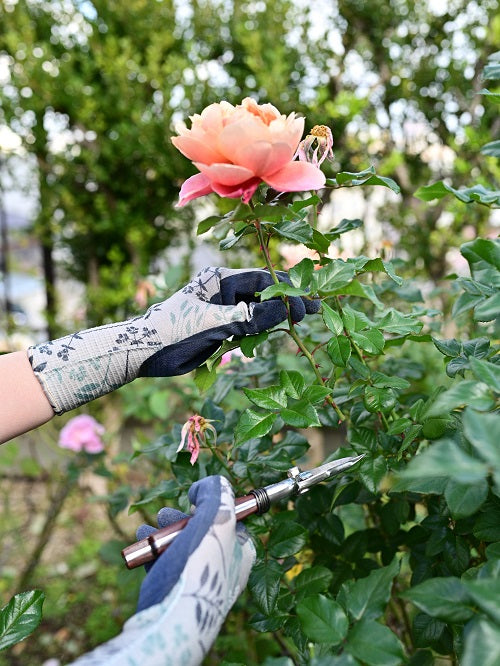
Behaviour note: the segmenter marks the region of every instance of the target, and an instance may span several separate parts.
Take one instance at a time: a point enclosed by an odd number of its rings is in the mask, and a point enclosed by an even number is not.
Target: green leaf
[[[308,596],[314,595],[323,592],[327,590],[333,577],[333,572],[328,568],[321,566],[313,566],[300,572],[293,582],[297,601],[299,601]]]
[[[454,441],[447,439],[433,444],[411,460],[406,469],[399,473],[399,479],[405,480],[435,477],[451,478],[460,483],[471,484],[484,480],[488,471],[486,465],[465,453]]]
[[[394,407],[396,403],[396,398],[392,389],[384,388],[379,388],[372,386],[366,386],[364,393],[364,404],[367,410],[372,413],[376,413],[381,412],[385,414],[389,413]]]
[[[374,387],[381,388],[391,388],[401,390],[408,388],[411,386],[410,382],[405,379],[398,377],[385,375],[384,373],[378,371],[374,371],[371,376],[371,380]]]
[[[335,295],[349,295],[356,296],[360,298],[365,298],[371,301],[376,307],[380,309],[384,307],[384,305],[378,298],[373,288],[369,285],[363,284],[355,279],[349,284],[335,291]]]
[[[299,219],[301,220],[293,220],[280,222],[273,227],[273,231],[282,237],[304,244],[311,242],[313,237],[313,229],[305,220]]]
[[[464,203],[470,203],[474,201],[487,206],[500,205],[500,191],[496,191],[488,189],[481,185],[476,185],[471,187],[458,190],[447,184],[442,181],[439,181],[430,185],[421,187],[415,192],[414,196],[424,201],[430,201],[436,199],[440,199],[449,194],[451,194]]]
[[[449,389],[439,394],[437,398],[426,411],[425,416],[428,417],[434,416],[447,415],[454,409],[469,405],[481,411],[491,409],[494,405],[494,400],[487,385],[481,382],[474,380],[467,380],[457,383]]]
[[[345,646],[345,650],[364,664],[368,666],[400,666],[404,661],[404,650],[403,646],[395,634],[387,627],[375,621],[367,619],[363,619],[352,627],[348,634]]]
[[[172,479],[162,481],[157,485],[152,488],[139,500],[131,504],[129,511],[129,514],[135,513],[138,507],[148,504],[155,500],[159,499],[164,500],[177,498],[179,490],[177,480]]]
[[[477,276],[478,272],[484,271],[484,263],[500,271],[500,242],[496,240],[478,238],[473,241],[463,244],[460,248],[462,255],[466,258],[475,277],[480,280],[480,276]]]
[[[474,321],[487,322],[497,318],[500,311],[500,293],[497,293],[483,300],[474,307]]]
[[[354,342],[363,350],[371,354],[378,355],[382,353],[385,345],[385,339],[378,329],[375,328],[357,332],[351,331],[351,336]]]
[[[445,498],[452,516],[455,520],[467,517],[475,513],[482,505],[486,500],[489,488],[487,481],[484,479],[480,480],[473,484],[460,483],[451,478],[446,485],[445,492]]]
[[[391,596],[391,591],[393,580],[399,574],[400,565],[396,557],[388,566],[378,569],[373,570],[367,577],[359,579],[349,588],[348,595],[348,609],[349,614],[353,619],[358,620],[362,618],[369,619],[375,619],[379,617],[383,614]]]
[[[500,507],[498,503],[495,504],[487,502],[483,507],[479,517],[476,521],[473,527],[473,533],[476,538],[482,541],[496,542],[500,540]]]
[[[335,227],[328,231],[326,235],[330,241],[336,240],[343,234],[350,231],[360,227],[364,223],[359,219],[342,219],[340,223]]]
[[[293,285],[301,289],[307,289],[311,283],[312,275],[314,271],[314,262],[309,258],[304,258],[297,264],[290,269],[288,273],[290,279]]]
[[[282,574],[282,569],[279,563],[274,560],[267,560],[269,561],[257,563],[253,568],[250,575],[248,583],[250,591],[260,611],[266,615],[272,614],[276,607]]]
[[[301,396],[305,386],[305,381],[301,373],[297,371],[288,371],[282,370],[280,373],[280,384],[285,390],[288,396],[295,399],[299,399]]]
[[[328,329],[334,333],[338,336],[343,334],[344,327],[340,315],[325,302],[322,302],[322,314],[323,320]]]
[[[314,405],[314,404],[323,403],[326,397],[332,393],[332,389],[325,386],[313,384],[313,385],[307,387],[304,392],[302,397],[306,401]]]
[[[252,410],[248,409],[240,415],[235,431],[235,444],[238,445],[244,443],[250,439],[262,437],[270,431],[277,415],[273,413],[267,414],[258,413]]]
[[[256,405],[265,409],[272,410],[278,410],[287,405],[287,397],[284,388],[277,386],[271,386],[259,389],[249,389],[243,388],[245,395]]]
[[[377,327],[395,335],[399,335],[418,334],[421,330],[424,324],[411,315],[401,313],[394,309],[390,309],[377,323]]]
[[[315,408],[307,400],[301,400],[280,411],[280,415],[284,422],[290,425],[301,428],[321,425]]]
[[[333,295],[339,289],[347,285],[355,276],[354,266],[339,259],[332,261],[318,270],[314,271],[312,278],[311,289],[312,293],[318,293],[323,296],[328,295]]]
[[[281,296],[304,296],[308,293],[303,289],[293,286],[285,282],[279,282],[281,283],[271,285],[265,289],[261,292],[257,292],[260,296],[260,300],[264,301]]]
[[[447,622],[457,623],[466,621],[474,615],[474,611],[471,606],[469,594],[463,583],[457,577],[438,577],[427,580],[404,592],[401,596],[410,601],[418,608],[432,617],[436,617]]]
[[[206,392],[214,383],[217,377],[217,372],[216,367],[211,367],[210,371],[206,365],[201,365],[203,366],[198,367],[195,373],[194,380],[196,386],[201,393]]]
[[[467,625],[464,634],[464,648],[460,666],[497,666],[500,662],[500,627],[481,617],[475,619]]]
[[[390,426],[387,431],[387,434],[392,435],[397,435],[402,433],[409,428],[412,424],[411,420],[407,418],[398,418],[390,423]]]
[[[382,272],[388,275],[394,282],[400,286],[403,284],[403,279],[395,273],[391,263],[385,261],[380,258],[370,259],[364,257],[362,258],[367,260],[362,265],[362,272]],[[361,270],[357,263],[360,258],[354,260],[356,267],[356,271]]]
[[[262,332],[254,335],[245,336],[238,341],[242,352],[248,358],[254,358],[254,353],[255,347],[267,340],[269,335],[267,331]]]
[[[293,555],[303,548],[307,541],[307,530],[301,525],[293,521],[283,521],[274,526],[273,530],[271,531],[268,543],[268,549],[270,554],[276,558],[281,558]]]
[[[323,595],[320,594],[308,597],[297,604],[297,613],[301,627],[304,632],[311,641],[322,644],[337,645],[341,643],[347,634],[348,628],[348,620],[341,606],[335,601]]]
[[[444,355],[452,358],[457,356],[461,353],[462,347],[461,343],[455,339],[439,340],[433,337],[432,340],[437,349]]]
[[[497,413],[480,413],[470,408],[466,408],[463,415],[463,419],[464,433],[467,439],[473,446],[479,456],[484,460],[490,463],[495,471],[500,472],[500,450],[499,441],[500,415]]]
[[[430,646],[437,652],[441,654],[447,654],[453,650],[453,638],[450,630],[445,622],[429,616],[424,613],[417,613],[413,620],[413,632],[415,645],[420,647],[425,646]],[[434,666],[434,661],[432,658],[430,666]]]
[[[207,218],[203,220],[198,224],[197,231],[197,235],[201,235],[209,230],[224,219],[225,216],[215,215]]]
[[[351,355],[351,344],[349,338],[343,335],[339,335],[338,337],[332,337],[327,346],[327,352],[335,366],[346,367]]]
[[[338,172],[333,182],[333,183],[341,186],[347,184],[350,186],[379,185],[389,188],[396,193],[400,193],[400,188],[393,179],[376,175],[375,167],[372,166],[360,172]]]
[[[480,150],[481,153],[488,156],[492,156],[500,158],[500,140],[496,140],[488,143],[482,146]]]
[[[360,479],[368,490],[373,493],[378,492],[378,488],[380,483],[387,473],[387,463],[384,457],[380,456],[375,457],[368,457],[363,460],[359,473]]]
[[[42,616],[42,608],[45,597],[44,593],[38,589],[17,594],[0,610],[0,650],[3,650],[23,640],[35,630],[41,622]]]
[[[488,578],[469,581],[465,580],[462,583],[466,588],[469,594],[478,607],[488,615],[494,621],[500,624],[500,579]]]

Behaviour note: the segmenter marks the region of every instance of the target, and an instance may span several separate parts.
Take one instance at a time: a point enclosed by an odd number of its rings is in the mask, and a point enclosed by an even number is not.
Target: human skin
[[[26,351],[19,351],[6,354],[0,356],[0,444],[45,423],[53,417],[54,413],[40,385],[33,372]]]

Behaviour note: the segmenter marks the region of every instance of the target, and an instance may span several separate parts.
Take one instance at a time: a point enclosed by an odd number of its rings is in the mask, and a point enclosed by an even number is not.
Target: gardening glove
[[[287,318],[286,307],[281,297],[260,303],[255,294],[274,283],[270,273],[264,270],[254,269],[239,270],[211,267],[201,271],[189,284],[165,301],[151,306],[145,314],[126,321],[89,329],[28,348],[28,354],[31,365],[55,414],[61,414],[114,390],[140,376],[171,376],[184,374],[199,366],[220,347],[223,340],[235,335],[240,336],[258,333],[275,326]],[[298,323],[306,313],[318,312],[320,302],[292,296],[289,300],[292,319]],[[280,280],[289,282],[287,274],[279,274]]]
[[[225,477],[211,476],[192,485],[188,497],[196,507],[193,517],[165,552],[150,566],[141,588],[137,613],[125,623],[122,633],[74,662],[74,666],[154,666],[194,666],[200,664],[214,641],[227,614],[246,584],[255,558],[255,548],[242,524],[236,522],[233,491]],[[173,509],[162,509],[158,515],[158,526],[164,527],[186,516]],[[145,538],[156,530],[144,524],[137,532],[138,539]]]

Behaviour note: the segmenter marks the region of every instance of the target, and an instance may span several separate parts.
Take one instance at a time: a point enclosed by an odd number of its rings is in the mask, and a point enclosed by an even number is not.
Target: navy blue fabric
[[[222,341],[232,336],[242,336],[256,334],[274,327],[287,319],[287,309],[282,299],[278,298],[262,302],[256,302],[255,292],[261,291],[273,283],[272,277],[268,272],[260,270],[240,273],[221,279],[220,290],[211,298],[210,303],[226,306],[233,306],[242,301],[248,304],[254,303],[251,321],[234,322],[201,332],[161,349],[144,362],[139,371],[139,376],[175,376],[185,374],[201,365],[220,347]],[[291,317],[294,322],[300,322],[305,315],[318,312],[321,301],[290,296],[289,301]],[[278,273],[278,279],[290,283],[288,276],[284,273]]]
[[[139,597],[137,612],[161,602],[170,592],[178,580],[191,555],[198,546],[215,519],[221,503],[221,482],[219,476],[210,476],[195,483],[191,486],[188,496],[190,502],[196,506],[196,511],[186,526],[165,552],[156,560],[150,568],[142,584]],[[138,538],[147,538],[155,529],[146,525],[140,527],[138,531]],[[167,521],[172,515],[167,512],[164,517]],[[174,518],[175,521],[186,515],[177,512],[180,517]],[[159,526],[165,526],[173,521],[169,522]],[[158,519],[163,522],[161,518],[161,511]]]

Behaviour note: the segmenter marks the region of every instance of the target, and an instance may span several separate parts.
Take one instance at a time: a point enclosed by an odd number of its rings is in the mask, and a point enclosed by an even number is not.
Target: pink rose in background
[[[105,428],[92,417],[88,415],[78,415],[70,420],[61,430],[58,443],[60,447],[68,449],[77,452],[84,451],[90,454],[96,454],[104,451],[104,446],[100,436],[105,433]]]
[[[284,261],[283,267],[288,271],[291,268],[300,262],[303,258],[309,258],[313,260],[317,260],[320,258],[318,252],[307,247],[301,244],[296,245],[288,244],[281,244],[279,247],[279,251]],[[322,268],[318,264],[315,268],[316,269]]]
[[[279,192],[317,190],[325,185],[325,176],[315,164],[294,160],[304,129],[304,119],[296,117],[295,112],[286,117],[270,104],[259,105],[252,98],[245,98],[237,107],[224,101],[210,105],[200,113],[191,117],[191,129],[184,128],[179,131],[179,136],[172,138],[172,142],[181,153],[191,160],[200,172],[185,181],[181,188],[178,206],[182,206],[191,200],[213,192],[225,197],[240,198],[247,204],[262,181]]]
[[[229,363],[236,358],[243,358],[244,361],[246,358],[240,348],[236,348],[226,352],[222,355],[221,359],[220,366],[223,366]]]

